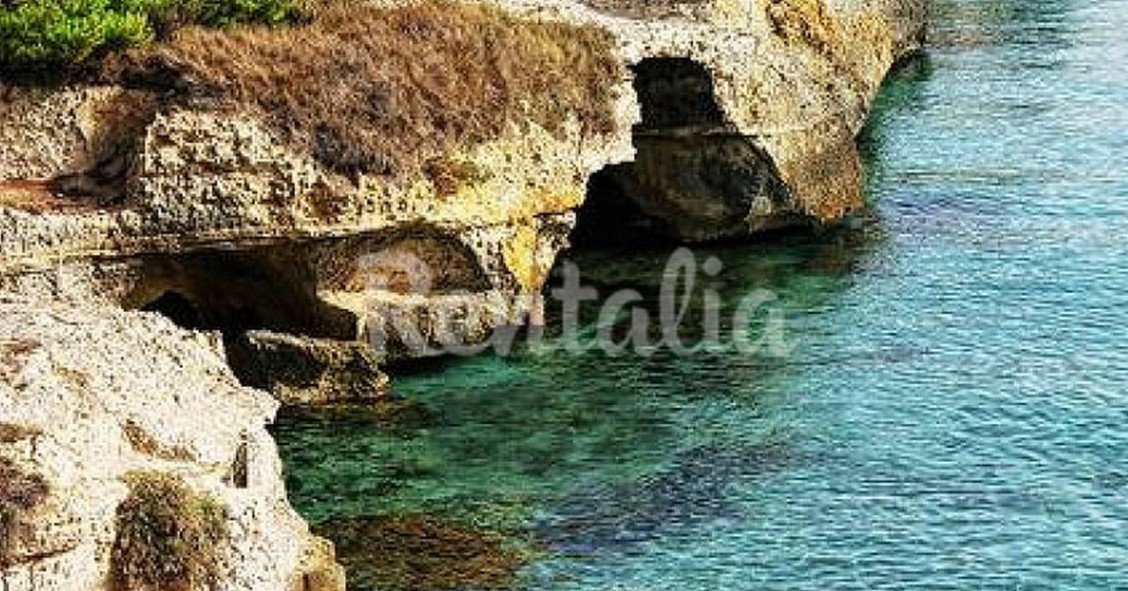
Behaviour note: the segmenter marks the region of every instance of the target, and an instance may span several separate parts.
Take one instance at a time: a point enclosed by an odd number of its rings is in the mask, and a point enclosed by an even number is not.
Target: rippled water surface
[[[358,418],[284,420],[278,429],[295,504],[309,519],[426,512],[528,537],[540,551],[519,578],[523,588],[552,590],[995,589],[1128,589],[1128,166],[1128,3],[1123,0],[946,1],[935,2],[933,44],[928,58],[906,67],[888,83],[862,141],[867,155],[872,212],[860,229],[808,241],[706,249],[725,263],[717,286],[731,302],[754,287],[777,292],[795,351],[783,360],[720,351],[686,358],[548,354],[473,358],[397,380],[398,391],[430,411],[393,429]],[[605,284],[654,287],[668,252],[576,254],[579,263]]]

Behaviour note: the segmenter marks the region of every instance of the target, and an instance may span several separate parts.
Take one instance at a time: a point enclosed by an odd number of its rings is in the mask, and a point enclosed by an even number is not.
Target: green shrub
[[[168,36],[179,27],[194,24],[212,27],[224,27],[241,23],[275,24],[294,20],[299,16],[296,0],[0,0],[0,70],[9,73],[42,73],[60,69],[69,71],[86,65],[108,52],[126,47],[145,44],[156,38]]]
[[[126,481],[130,488],[130,494],[117,509],[115,542],[112,551],[111,562],[114,584],[118,590],[181,591],[212,586],[221,575],[225,567],[224,550],[230,535],[227,509],[211,496],[193,491],[179,476],[153,472],[138,472],[127,475]]]
[[[19,3],[0,12],[0,60],[6,68],[20,69],[47,68],[77,63],[87,60],[97,51],[147,42],[152,34],[145,14],[111,6],[110,0],[32,0]]]
[[[188,0],[187,4],[191,4],[190,12],[194,14],[194,22],[208,27],[225,27],[236,24],[243,23],[278,24],[295,21],[300,13],[294,0]]]

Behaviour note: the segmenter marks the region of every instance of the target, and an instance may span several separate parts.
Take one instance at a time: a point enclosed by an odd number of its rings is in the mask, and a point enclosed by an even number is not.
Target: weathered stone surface
[[[344,301],[355,304],[343,311],[359,319],[339,317],[332,329],[287,326],[268,322],[248,327],[354,339],[341,325],[361,326],[367,314],[364,295],[379,281],[365,261],[388,254],[407,253],[425,266],[426,292],[437,296],[452,292],[527,294],[538,292],[571,228],[572,211],[584,201],[586,178],[606,162],[630,157],[629,136],[607,139],[583,138],[577,126],[565,140],[533,126],[515,125],[509,136],[452,156],[488,173],[457,186],[437,186],[428,178],[400,181],[362,177],[357,184],[318,167],[308,156],[293,153],[252,118],[206,112],[176,110],[158,113],[144,131],[120,206],[40,210],[18,203],[0,204],[0,275],[5,285],[37,292],[75,293],[75,279],[50,270],[68,266],[84,277],[98,276],[97,282],[85,282],[99,298],[111,293],[126,307],[143,307],[170,291],[181,293],[203,308],[227,305],[223,301],[247,290],[247,280],[237,285],[222,277],[223,265],[214,265],[215,277],[179,270],[187,253],[246,252],[246,279],[257,277],[251,266],[259,264],[279,271],[255,289],[278,287],[320,298],[325,307]],[[10,178],[28,173],[16,165],[0,175]],[[300,307],[315,310],[320,304],[306,299]],[[47,101],[69,98],[65,90]],[[47,199],[33,194],[25,202]],[[172,260],[160,263],[161,252]]]
[[[62,91],[40,88],[0,86],[0,142],[0,180],[15,179],[47,179],[92,167],[101,159],[135,138],[156,110],[156,101],[150,94],[113,87],[74,88]]]
[[[284,405],[314,405],[374,402],[388,395],[389,378],[380,370],[375,352],[365,344],[357,341],[338,341],[326,339],[316,339],[267,331],[249,331],[228,346],[228,360],[242,383],[269,391]]]
[[[922,0],[717,0],[684,2],[505,0],[497,4],[536,16],[596,24],[616,34],[622,61],[634,68],[635,80],[607,80],[620,91],[619,132],[607,137],[585,137],[576,126],[562,138],[521,121],[504,137],[451,157],[460,167],[483,172],[453,184],[425,178],[392,180],[362,176],[357,184],[322,169],[308,156],[295,154],[248,114],[181,109],[159,110],[153,96],[111,88],[75,88],[52,92],[5,88],[0,115],[5,142],[0,154],[0,181],[38,179],[85,170],[116,147],[137,144],[121,208],[30,214],[38,199],[31,195],[11,204],[12,187],[0,221],[3,264],[40,266],[66,258],[191,249],[290,238],[340,236],[426,223],[456,237],[463,229],[530,225],[536,216],[564,213],[582,203],[587,176],[606,164],[637,159],[639,199],[648,213],[671,221],[677,235],[691,240],[727,236],[798,222],[830,222],[861,206],[860,165],[852,142],[884,74],[894,61],[919,47],[923,28]],[[535,278],[541,269],[507,269],[513,277]],[[677,105],[705,105],[693,113]]]
[[[21,518],[6,564],[0,571],[4,589],[106,589],[116,507],[128,492],[122,477],[130,471],[151,470],[182,475],[194,488],[213,494],[231,510],[230,571],[222,582],[221,589],[343,589],[343,585],[302,587],[304,580],[340,580],[339,570],[323,543],[313,538],[286,500],[278,454],[263,425],[272,419],[277,403],[264,393],[240,386],[226,366],[217,336],[183,331],[159,316],[96,306],[83,308],[42,302],[4,301],[0,303],[0,355],[0,424],[18,425],[26,436],[0,441],[0,454],[43,477],[50,487],[47,499]]]
[[[577,124],[556,135],[528,122],[514,121],[509,134],[446,157],[455,169],[477,171],[463,179],[343,177],[291,149],[253,116],[241,111],[162,106],[152,95],[113,88],[72,88],[53,92],[6,88],[0,122],[7,138],[0,159],[0,269],[38,273],[66,262],[219,249],[241,251],[277,244],[295,244],[329,254],[330,273],[305,256],[306,278],[286,277],[323,300],[344,306],[359,327],[369,323],[365,294],[390,291],[373,285],[364,257],[406,251],[425,263],[432,295],[530,294],[538,291],[571,229],[571,212],[583,202],[588,177],[612,163],[621,189],[667,232],[686,240],[729,238],[783,226],[832,222],[862,206],[860,162],[853,141],[883,76],[894,61],[920,46],[924,3],[916,0],[699,0],[686,2],[503,0],[500,5],[532,16],[595,24],[616,35],[621,60],[632,68],[633,79],[607,80],[618,89],[617,131],[607,136],[586,136]],[[130,153],[117,205],[70,199],[77,207],[60,207],[58,199],[19,182],[94,170],[116,150]],[[122,304],[139,307],[175,287],[175,273],[152,276],[114,262],[124,277],[101,271],[105,291],[123,294]],[[288,331],[291,327],[266,324],[252,327]]]

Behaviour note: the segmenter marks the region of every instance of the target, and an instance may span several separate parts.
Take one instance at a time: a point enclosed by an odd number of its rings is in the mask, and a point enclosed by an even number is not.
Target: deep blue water
[[[755,287],[776,292],[794,351],[784,359],[722,351],[683,357],[662,353],[649,358],[554,353],[472,358],[397,380],[397,392],[432,409],[433,419],[395,430],[351,420],[282,422],[279,432],[295,504],[311,519],[430,511],[492,528],[525,532],[549,551],[523,571],[523,587],[548,590],[1005,589],[1128,589],[1128,166],[1128,2],[1121,0],[944,1],[934,2],[932,44],[927,57],[906,67],[888,82],[863,138],[872,208],[858,229],[802,240],[698,250],[725,263],[716,285],[729,303]],[[576,260],[604,284],[654,287],[668,251],[577,253]]]

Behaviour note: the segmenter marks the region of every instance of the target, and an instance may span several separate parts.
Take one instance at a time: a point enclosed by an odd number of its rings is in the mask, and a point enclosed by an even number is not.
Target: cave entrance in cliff
[[[640,174],[646,167],[669,165],[659,155],[680,138],[707,135],[711,132],[727,129],[723,114],[717,101],[713,77],[702,63],[686,57],[654,57],[643,59],[632,67],[634,89],[639,102],[641,119],[632,131],[637,160],[610,165],[592,175],[588,182],[586,200],[578,212],[576,227],[571,236],[573,245],[578,248],[625,247],[669,242],[674,234],[670,222],[674,213],[663,210],[661,203],[651,197],[654,191],[645,180],[655,175]],[[685,174],[694,174],[687,163]]]
[[[634,128],[635,137],[648,132],[706,131],[725,126],[722,111],[717,101],[713,77],[703,64],[689,58],[657,57],[644,59],[631,68],[634,75],[634,88],[639,101],[641,120]]]
[[[326,305],[315,296],[312,279],[301,265],[286,263],[291,259],[284,254],[262,249],[246,252],[204,252],[141,260],[141,280],[138,287],[126,297],[126,307],[160,313],[183,328],[220,331],[226,338],[236,337],[250,330],[266,330],[324,338],[351,339],[356,338],[356,320],[350,313]]]
[[[141,306],[140,310],[148,312],[156,312],[166,317],[182,328],[196,330],[209,328],[203,319],[201,312],[193,302],[185,295],[177,291],[170,290],[164,292],[157,298]]]

